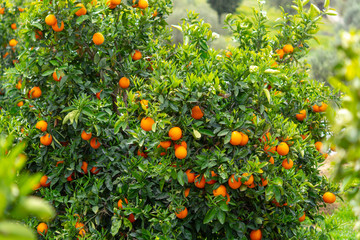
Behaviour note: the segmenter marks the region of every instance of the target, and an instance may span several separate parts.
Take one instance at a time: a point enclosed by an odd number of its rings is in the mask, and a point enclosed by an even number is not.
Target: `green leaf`
[[[216,135],[219,136],[223,136],[227,135],[230,131],[227,129],[225,129],[221,131]]]
[[[324,8],[328,8],[330,4],[330,0],[325,0],[324,3]]]
[[[271,103],[271,99],[270,92],[269,93],[268,89],[264,88],[263,90],[267,98],[269,103]]]
[[[265,192],[266,200],[268,201],[272,199],[274,195],[274,186],[270,185],[266,188]]]
[[[123,121],[120,119],[115,123],[114,128],[114,134],[117,134],[119,132],[121,124]]]
[[[177,179],[178,181],[181,186],[184,186],[184,180],[183,175],[184,177],[184,172],[181,170],[180,170],[177,175]]]
[[[90,18],[89,17],[88,15],[83,15],[79,17],[78,17],[76,21],[76,24],[80,25],[82,22]]]
[[[213,209],[209,209],[207,212],[203,221],[204,224],[206,224],[212,221],[217,213],[218,209],[216,208],[211,208]]]
[[[193,129],[193,134],[196,139],[200,139],[201,137],[201,133],[195,129]]]
[[[230,142],[232,133],[229,131],[226,136],[224,140],[224,144],[226,144]]]
[[[122,221],[117,219],[116,220],[112,222],[111,230],[111,234],[114,236],[118,233],[120,228],[122,225]]]
[[[37,238],[33,230],[24,225],[20,224],[19,222],[11,221],[1,221],[0,224],[0,232],[1,234],[0,239],[3,240],[33,240],[37,239]]]
[[[199,132],[204,135],[211,136],[209,137],[213,137],[216,135],[210,130],[204,129],[200,129]]]
[[[223,224],[225,223],[225,219],[226,217],[225,212],[221,211],[218,211],[217,217],[220,223]]]
[[[48,70],[44,72],[43,71],[42,76],[48,76],[52,74],[53,74],[54,70]]]
[[[33,26],[37,28],[42,31],[43,29],[42,25],[40,23],[36,22],[32,23],[31,22],[31,26]]]

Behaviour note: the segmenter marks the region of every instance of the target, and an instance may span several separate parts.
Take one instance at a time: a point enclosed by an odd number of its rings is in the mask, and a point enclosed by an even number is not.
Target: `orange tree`
[[[318,28],[317,23],[328,9],[327,0],[323,12],[313,5],[305,12],[302,7],[307,2],[297,1],[298,14],[294,16],[284,14],[277,26],[278,32],[270,32],[263,9],[254,11],[254,18],[227,16],[226,23],[238,45],[224,52],[211,49],[208,44],[217,36],[196,14],[190,13],[176,29],[183,32],[184,45],[172,46],[165,19],[171,11],[171,0],[153,1],[68,1],[44,0],[31,3],[23,14],[19,62],[2,77],[5,88],[4,108],[24,124],[24,133],[19,132],[18,140],[27,139],[31,145],[27,148],[29,171],[40,171],[44,174],[36,193],[52,203],[57,211],[57,217],[49,226],[45,239],[73,238],[104,239],[135,238],[140,239],[298,239],[321,236],[311,227],[302,226],[301,222],[307,217],[315,223],[322,218],[317,211],[326,202],[333,202],[338,187],[330,185],[325,177],[319,175],[318,169],[327,154],[320,141],[328,134],[328,126],[324,113],[329,103],[337,104],[337,97],[328,87],[308,78],[306,63],[302,60],[309,48],[309,41]],[[28,224],[34,227],[39,223],[34,219],[28,219]],[[20,90],[15,87],[21,78],[22,84]],[[15,105],[20,101],[24,102],[22,106]]]

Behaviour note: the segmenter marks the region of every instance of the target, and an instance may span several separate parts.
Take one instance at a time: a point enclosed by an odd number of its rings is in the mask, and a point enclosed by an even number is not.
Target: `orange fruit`
[[[146,9],[149,5],[147,0],[139,0],[138,7],[141,9]]]
[[[318,151],[322,151],[321,150],[323,146],[322,142],[319,141],[315,143],[315,147]]]
[[[188,189],[185,189],[184,194],[185,197],[189,197],[188,196],[190,192],[190,188],[186,188]]]
[[[192,118],[196,119],[197,120],[201,119],[204,115],[199,106],[194,106],[192,109],[192,115],[191,113]]]
[[[50,26],[52,26],[57,23],[57,20],[55,16],[56,15],[50,14],[45,18],[45,23]]]
[[[50,186],[50,182],[48,183],[46,183],[48,179],[49,178],[45,175],[41,177],[40,181],[40,185],[43,187],[49,187]]]
[[[282,166],[286,169],[291,169],[293,166],[293,161],[291,159],[287,160],[289,159],[284,159],[282,163]]]
[[[226,194],[227,200],[226,199],[226,203],[227,205],[230,201],[230,196],[227,192]]]
[[[244,134],[246,133],[240,132],[241,136],[242,136],[242,140],[241,141],[240,146],[245,146],[248,142],[249,138],[248,135]]]
[[[175,150],[181,146],[183,146],[186,150],[187,148],[187,143],[184,141],[183,141],[179,144],[181,145],[175,144],[174,147]]]
[[[323,196],[323,199],[325,203],[327,203],[331,204],[335,202],[336,201],[336,197],[335,194],[334,194],[330,192],[326,192]]]
[[[179,159],[184,159],[187,155],[187,151],[185,147],[182,146],[178,147],[175,151],[175,156]]]
[[[302,121],[306,118],[306,110],[301,110],[299,114],[296,114],[296,116],[297,120]]]
[[[83,160],[81,168],[86,175],[88,172],[88,163],[84,161]]]
[[[300,135],[303,140],[308,136],[306,135]]]
[[[275,153],[277,151],[277,147],[275,146],[271,147],[267,145],[264,146],[264,151],[266,152]]]
[[[208,184],[213,184],[217,182],[216,180],[212,179],[208,181],[205,182]],[[213,171],[211,171],[211,178],[217,177],[218,175]]]
[[[110,1],[112,5],[119,5],[121,2],[121,0],[112,0]]]
[[[65,162],[63,161],[59,161],[56,163],[56,167],[58,167],[59,164],[63,164]]]
[[[276,52],[280,59],[283,59],[285,53],[283,49],[279,49],[277,50],[276,51]]]
[[[201,175],[201,180],[200,177],[199,179],[200,175],[197,175],[195,178],[194,182],[196,187],[199,188],[204,188],[205,186],[205,179],[203,175]]]
[[[230,58],[232,56],[232,52],[231,51],[227,51],[226,53],[226,57]]]
[[[61,21],[60,29],[57,23],[53,25],[52,24],[52,29],[56,32],[61,32],[64,28],[64,23],[65,22]]]
[[[35,127],[43,132],[47,130],[47,126],[48,126],[47,122],[46,122],[42,120],[38,122],[37,122],[35,126]]]
[[[52,142],[52,136],[49,134],[45,134],[44,136],[40,137],[40,143],[46,146],[50,145]]]
[[[194,183],[195,179],[195,173],[193,173],[192,174],[191,169],[189,169],[185,172],[186,174],[188,179],[188,183]]]
[[[275,68],[279,65],[278,64],[275,60],[271,65],[271,67]]]
[[[284,156],[288,154],[289,152],[289,146],[286,144],[288,143],[282,142],[277,146],[277,151],[279,155]]]
[[[45,223],[40,223],[37,227],[37,232],[41,235],[43,236],[47,234],[48,228],[47,224]]]
[[[149,156],[145,153],[140,151],[140,148],[137,152],[137,155],[142,157],[146,158]],[[146,148],[145,149],[146,151]]]
[[[154,18],[158,15],[158,11],[155,9],[152,15],[153,18],[154,16]]]
[[[268,184],[268,180],[266,179],[261,178],[262,183],[262,187],[263,185],[264,187]]]
[[[269,162],[272,164],[274,164],[274,158],[272,157],[271,156]]]
[[[303,222],[305,220],[306,216],[305,211],[304,214],[299,218],[299,222]]]
[[[97,169],[97,167],[92,167],[90,171],[91,173],[95,175],[99,173],[100,169]]]
[[[91,3],[93,6],[97,5],[98,1],[97,3],[97,0],[92,0]]]
[[[253,240],[261,240],[262,238],[262,233],[260,229],[256,230],[252,230],[250,234],[250,239]]]
[[[17,103],[17,105],[18,107],[22,107],[24,103],[22,102],[24,101],[21,101]]]
[[[14,30],[18,29],[17,28],[16,23],[12,23],[14,24],[11,24],[11,28]]]
[[[79,229],[84,227],[86,225],[82,224],[84,223],[78,222],[75,224],[75,228]],[[78,218],[80,219],[80,215]]]
[[[153,124],[155,123],[153,119],[149,117],[145,117],[147,118],[143,118],[141,121],[141,125],[140,123],[141,128],[145,131],[151,131],[152,129]]]
[[[61,81],[62,78],[61,75],[59,79],[57,76],[56,71],[54,71],[52,77],[53,75],[53,79],[56,81]]]
[[[1,8],[0,6],[0,14],[4,14],[5,10],[5,8]]]
[[[96,93],[96,98],[100,100],[101,100],[101,99],[100,95],[103,90],[100,90],[100,91]]]
[[[90,142],[90,146],[95,149],[98,149],[101,145],[97,138],[95,137],[93,138],[92,138]]]
[[[162,141],[161,143],[160,141],[160,146],[165,149],[169,148],[171,145],[171,141]]]
[[[104,37],[102,33],[97,32],[97,34],[96,32],[93,36],[93,41],[95,45],[99,45],[103,44],[104,40]]]
[[[245,185],[249,186],[250,185],[254,182],[254,178],[253,175],[250,175],[250,176],[247,181],[244,182],[244,186]],[[246,173],[243,173],[242,176],[244,177],[246,177],[250,174]]]
[[[323,105],[319,106],[319,111],[321,112],[325,112],[327,109],[328,105],[327,104],[322,102],[322,104]]]
[[[312,106],[313,111],[316,112],[320,112],[319,106],[316,104]]]
[[[262,142],[265,141],[265,142],[270,140],[271,136],[270,132],[268,132],[261,137],[263,138],[259,140]]]
[[[143,107],[148,108],[148,100],[143,99],[143,100],[140,101],[140,103]]]
[[[178,127],[172,127],[169,131],[168,135],[169,135],[170,138],[174,141],[179,140],[182,136],[182,130]]]
[[[112,9],[116,8],[117,5],[113,4],[111,4],[111,0],[107,0],[106,2],[106,6],[107,4],[111,10]]]
[[[288,54],[293,53],[294,48],[293,47],[291,44],[288,44],[283,47],[283,51]]]
[[[256,187],[255,183],[253,183],[247,187],[251,188],[255,188]]]
[[[176,218],[183,219],[188,215],[188,211],[186,207],[185,206],[183,210],[179,209],[176,210],[175,215],[178,217]]]
[[[91,131],[90,133],[86,133],[84,129],[81,134],[81,138],[86,141],[91,139],[92,135]]]
[[[232,174],[228,181],[228,184],[230,188],[234,189],[238,189],[241,185],[242,184],[241,179],[240,177],[237,178],[237,182],[234,176],[234,174]]]
[[[86,234],[86,233],[85,229],[81,229],[78,234],[79,234],[80,237],[84,237]]]
[[[43,33],[40,31],[35,31],[35,38],[37,39],[41,39],[43,37]]]
[[[242,141],[242,135],[241,133],[237,131],[233,131],[231,135],[230,144],[234,145],[232,146],[240,145]]]
[[[84,5],[80,3],[76,5],[76,7],[80,7],[80,9],[74,13],[78,16],[81,16],[86,14],[87,12],[87,11]]]
[[[218,188],[213,190],[213,194],[215,197],[220,195],[224,197],[226,196],[227,190],[226,192],[226,187],[224,185],[220,185]]]
[[[120,199],[117,204],[119,209],[122,209],[123,208],[122,203],[124,202]],[[125,197],[124,199],[126,204],[128,204],[128,201]]]
[[[119,86],[123,89],[125,89],[129,87],[130,85],[130,80],[128,78],[124,77],[122,77],[119,81]]]
[[[9,45],[12,47],[15,47],[17,44],[19,42],[14,39],[12,39],[9,41]]]
[[[73,178],[74,174],[73,172],[71,175],[66,178],[68,182],[71,182],[73,180],[72,176]]]
[[[24,8],[19,8],[21,7],[18,8],[19,12],[24,12]]]
[[[134,54],[132,56],[132,60],[137,61],[135,60],[140,60],[142,57],[142,55],[140,51],[136,50],[135,50]]]
[[[128,220],[132,223],[134,223],[136,221],[134,215],[132,214],[130,214],[128,218]]]
[[[29,96],[30,94],[31,98],[39,98],[42,94],[42,92],[40,88],[38,87],[34,87],[29,91]]]

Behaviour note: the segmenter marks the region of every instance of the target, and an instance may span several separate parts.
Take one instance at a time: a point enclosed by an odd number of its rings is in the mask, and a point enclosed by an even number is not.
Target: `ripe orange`
[[[93,6],[97,5],[98,1],[97,3],[97,0],[92,0],[91,3]]]
[[[30,97],[33,98],[39,98],[42,94],[42,92],[40,88],[38,87],[33,87],[29,92]]]
[[[97,138],[95,137],[93,138],[92,138],[90,142],[90,146],[95,149],[98,149],[101,145]]]
[[[270,132],[268,132],[261,137],[263,138],[259,140],[262,142],[266,142],[270,140],[271,139],[271,135]]]
[[[93,41],[95,45],[99,45],[103,44],[104,40],[104,38],[103,34],[98,32],[99,33],[95,33],[93,36]]]
[[[63,161],[57,161],[56,166],[57,168],[59,164],[63,164],[65,162]]]
[[[12,23],[14,24],[11,24],[11,28],[14,30],[18,29],[17,28],[16,23]]]
[[[140,102],[141,106],[142,106],[147,109],[148,107],[148,100],[142,99]]]
[[[190,188],[186,188],[188,189],[185,189],[184,194],[185,197],[189,197],[188,196],[190,192]]]
[[[328,105],[325,103],[323,101],[321,106],[319,106],[319,111],[321,112],[325,112],[327,109]]]
[[[261,178],[262,183],[262,187],[263,185],[264,187],[268,184],[268,180],[266,179]]]
[[[116,8],[117,5],[111,3],[111,0],[107,0],[106,2],[106,6],[107,4],[111,10],[112,9]]]
[[[136,221],[134,215],[132,214],[130,214],[128,218],[128,220],[132,223],[134,223]]]
[[[153,119],[149,117],[145,117],[147,118],[143,118],[141,121],[141,125],[140,123],[141,128],[145,131],[151,131],[152,129],[153,124],[155,123]]]
[[[187,149],[185,147],[182,146],[178,147],[175,151],[175,156],[179,159],[184,159],[187,155]]]
[[[331,204],[335,202],[336,201],[336,197],[335,194],[334,194],[330,192],[326,192],[323,196],[323,199],[325,203],[327,203]]]
[[[97,167],[92,167],[90,171],[91,173],[95,175],[99,173],[100,169],[97,169]]]
[[[124,202],[120,199],[117,204],[119,209],[122,209],[123,208],[122,203]],[[125,197],[124,199],[126,204],[128,204],[128,201]]]
[[[186,174],[188,179],[188,183],[194,183],[195,179],[195,173],[193,173],[192,174],[191,169],[189,169],[185,172]]]
[[[240,146],[245,146],[248,142],[249,138],[248,135],[244,134],[246,133],[240,132],[241,136],[242,136],[242,140],[241,141]]]
[[[227,51],[226,53],[226,57],[229,58],[232,56],[232,52],[231,51]]]
[[[73,178],[74,174],[73,172],[71,175],[66,178],[68,182],[71,182],[73,180],[72,176]]]
[[[264,147],[264,151],[266,152],[275,153],[277,151],[277,147],[276,146],[270,147],[269,145],[265,145]]]
[[[130,80],[128,78],[124,77],[122,77],[119,81],[119,86],[123,89],[125,89],[129,87],[130,85]]]
[[[274,164],[274,158],[272,157],[271,156],[269,162],[272,164]]]
[[[45,18],[45,23],[50,26],[52,26],[57,23],[57,20],[55,16],[56,15],[50,14]]]
[[[121,0],[111,0],[111,2],[110,0],[111,4],[115,5],[119,5],[121,2]]]
[[[186,207],[185,206],[183,210],[179,209],[176,210],[175,214],[179,219],[183,219],[188,215],[188,211]]]
[[[9,41],[9,45],[12,47],[15,47],[17,44],[19,42],[14,39],[12,39]]]
[[[54,71],[52,77],[53,75],[53,79],[56,81],[61,81],[62,78],[61,75],[59,79],[57,76],[56,71]]]
[[[284,159],[282,163],[282,166],[286,169],[291,169],[293,166],[293,161],[291,159],[287,160],[289,159]]]
[[[79,234],[80,237],[84,237],[86,234],[86,233],[85,229],[81,229],[78,234]]]
[[[305,211],[304,214],[299,218],[299,222],[303,222],[305,220],[306,216]]]
[[[157,12],[156,8],[152,15],[152,17],[156,18],[155,17],[158,15],[158,10]]]
[[[78,222],[75,224],[75,228],[80,229],[84,227],[86,225],[82,224],[84,223]],[[79,215],[76,216],[79,216],[78,219],[80,219],[80,217]]]
[[[278,64],[275,60],[271,65],[271,67],[275,68],[279,65]]]
[[[252,230],[250,234],[250,239],[253,240],[261,240],[262,238],[262,233],[260,229],[256,230]]]
[[[227,190],[226,192],[226,187],[224,185],[220,185],[218,188],[213,190],[213,194],[215,197],[220,195],[224,197],[226,196]]]
[[[88,163],[84,161],[83,160],[81,168],[86,175],[88,172]]]
[[[0,14],[4,14],[5,10],[5,8],[0,7]]]
[[[81,16],[86,14],[87,12],[87,11],[84,5],[80,3],[76,5],[76,7],[80,7],[80,9],[76,12],[74,13],[78,16]]]
[[[50,145],[52,142],[52,137],[51,135],[47,133],[48,134],[43,135],[45,136],[40,137],[40,143],[46,146]]]
[[[160,146],[165,149],[169,148],[171,145],[171,141],[162,141],[161,143],[160,141]]]
[[[316,104],[312,106],[313,111],[316,112],[320,112],[319,106]]]
[[[49,187],[51,182],[47,183],[46,183],[48,179],[49,178],[45,175],[41,177],[40,181],[40,185],[43,187]]]
[[[206,181],[206,183],[211,185],[212,184],[216,183],[217,181],[213,179],[208,180],[210,181]],[[213,171],[211,171],[211,178],[213,178],[219,176]]]
[[[135,50],[134,54],[132,56],[132,60],[134,60],[134,61],[138,60],[142,58],[142,55],[140,51],[136,50]]]
[[[100,95],[103,90],[100,90],[100,91],[96,93],[96,98],[100,100],[101,100],[101,99]]]
[[[299,114],[296,114],[296,116],[297,120],[302,121],[306,118],[306,110],[301,110]]]
[[[228,184],[230,188],[235,189],[237,189],[241,186],[242,182],[241,184],[241,179],[239,176],[236,181],[236,178],[235,180],[234,174],[232,174],[228,181]]]
[[[253,175],[250,175],[250,176],[247,181],[244,182],[244,186],[245,185],[249,186],[250,185],[254,182],[254,178]],[[242,176],[244,177],[246,177],[250,174],[246,173],[243,173]]]
[[[47,130],[47,126],[48,126],[47,122],[46,122],[42,120],[38,122],[37,122],[35,126],[35,127],[43,132]]]
[[[280,59],[283,59],[284,55],[285,54],[283,49],[280,49],[276,50],[276,52]]]
[[[21,7],[18,8],[19,12],[24,12],[24,8],[19,8]]]
[[[293,47],[291,44],[288,44],[283,47],[283,51],[288,54],[293,53],[294,48]]]
[[[181,145],[175,144],[174,147],[175,150],[181,146],[183,146],[186,150],[187,148],[187,143],[184,141],[183,141],[179,144]]]
[[[43,236],[47,234],[48,228],[47,224],[45,223],[40,223],[37,227],[37,232],[41,235]]]
[[[288,154],[289,152],[289,146],[286,144],[288,143],[282,142],[277,146],[277,151],[279,155],[284,156]]]
[[[24,101],[21,101],[17,103],[17,105],[18,107],[22,107],[24,103],[22,102]]]
[[[255,183],[253,183],[247,187],[251,188],[255,188],[256,187]]]
[[[57,23],[53,25],[52,24],[52,29],[56,32],[61,32],[64,28],[64,23],[62,20],[61,23],[60,28],[59,28]]]
[[[197,120],[201,119],[203,116],[204,115],[199,106],[194,106],[192,109],[192,115],[191,113],[192,118],[196,119]]]
[[[201,180],[200,177],[199,179],[200,175],[198,175],[195,177],[195,181],[194,182],[196,187],[199,188],[204,188],[205,186],[205,179],[203,175],[201,175]]]
[[[86,141],[91,139],[92,135],[91,131],[90,133],[86,133],[84,129],[81,134],[81,138]]]
[[[169,131],[168,135],[169,135],[170,138],[174,141],[179,140],[182,136],[182,130],[178,127],[172,127]]]
[[[138,7],[141,9],[146,9],[149,5],[147,0],[139,0]]]
[[[318,151],[322,151],[321,150],[323,146],[322,142],[319,141],[315,143],[315,147]]]
[[[233,131],[231,135],[230,145],[231,143],[233,146],[240,145],[242,141],[242,135],[241,133],[237,131]]]
[[[38,39],[42,39],[43,35],[44,34],[40,31],[35,31],[35,38]]]

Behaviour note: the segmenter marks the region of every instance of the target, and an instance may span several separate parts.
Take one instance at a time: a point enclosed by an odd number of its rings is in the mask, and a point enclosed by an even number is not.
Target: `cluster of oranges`
[[[276,54],[280,60],[283,59],[286,54],[292,54],[294,52],[294,48],[291,44],[287,44],[285,45],[284,45],[282,49],[278,49],[276,50]],[[274,61],[271,66],[272,67],[276,67],[278,66],[278,62]]]

